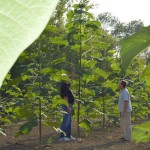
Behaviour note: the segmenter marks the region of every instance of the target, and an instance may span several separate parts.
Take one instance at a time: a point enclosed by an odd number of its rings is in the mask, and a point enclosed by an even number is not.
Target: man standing
[[[62,105],[62,110],[67,113],[64,113],[63,115],[63,119],[62,124],[60,128],[63,132],[60,135],[60,141],[64,141],[75,140],[77,139],[75,138],[71,135],[71,129],[72,113],[72,107],[73,109],[72,105],[74,104],[75,99],[73,94],[70,88],[70,85],[71,81],[70,79],[66,74],[62,74],[61,77],[61,83],[62,81],[61,86],[60,93],[62,98],[67,102],[67,107],[66,105]]]
[[[120,91],[119,101],[118,104],[120,115],[120,121],[121,131],[123,135],[121,139],[120,137],[121,140],[126,141],[131,141],[132,137],[132,132],[131,117],[132,106],[131,105],[130,95],[126,87],[127,83],[125,80],[123,80],[119,82],[118,87]]]

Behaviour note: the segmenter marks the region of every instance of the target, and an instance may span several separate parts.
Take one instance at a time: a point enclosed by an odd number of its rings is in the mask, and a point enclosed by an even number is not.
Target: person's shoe
[[[122,137],[118,139],[121,140],[123,141],[126,140],[124,137]]]
[[[127,140],[126,138],[122,137],[118,139],[122,140],[120,141],[127,142],[131,142],[131,140]]]
[[[77,139],[75,137],[71,136],[70,139],[71,141],[75,141]]]
[[[60,138],[59,141],[61,142],[65,142],[70,141],[70,139],[66,137],[62,137],[64,138]]]
[[[132,142],[132,140],[125,139],[126,142]]]

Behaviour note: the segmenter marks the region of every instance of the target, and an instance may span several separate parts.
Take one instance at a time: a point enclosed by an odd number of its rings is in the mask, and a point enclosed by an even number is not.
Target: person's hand
[[[67,112],[70,113],[71,113],[71,107],[69,105],[67,108]]]

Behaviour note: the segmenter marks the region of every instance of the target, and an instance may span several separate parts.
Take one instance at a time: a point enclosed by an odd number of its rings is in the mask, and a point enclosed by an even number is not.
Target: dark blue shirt
[[[70,84],[67,84],[63,82],[62,84],[61,82],[61,86],[60,93],[62,98],[64,99],[64,97],[68,97],[68,101],[70,105],[71,103],[73,106],[75,99],[75,98],[70,88]]]

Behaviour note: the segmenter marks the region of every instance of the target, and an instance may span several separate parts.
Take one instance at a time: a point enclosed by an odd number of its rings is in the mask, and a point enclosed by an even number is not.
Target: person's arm
[[[64,98],[67,102],[69,106],[68,98],[69,97],[65,96]]]
[[[68,98],[66,95],[64,98],[67,102],[68,106],[67,107],[67,112],[70,113],[71,111],[71,109],[69,105]]]
[[[71,111],[71,109],[69,105],[68,94],[68,88],[64,86],[61,88],[61,93],[63,94],[61,94],[63,99],[67,102],[67,112],[70,113]]]
[[[129,96],[127,92],[123,94],[123,95],[124,109],[122,115],[122,116],[126,115],[124,114],[128,112],[127,111],[129,100]]]
[[[126,99],[124,102],[124,109],[122,113],[120,115],[122,116],[120,117],[124,117],[127,112],[128,105],[128,101]]]
[[[128,100],[125,100],[124,103],[124,113],[128,112],[127,111],[128,105]]]

